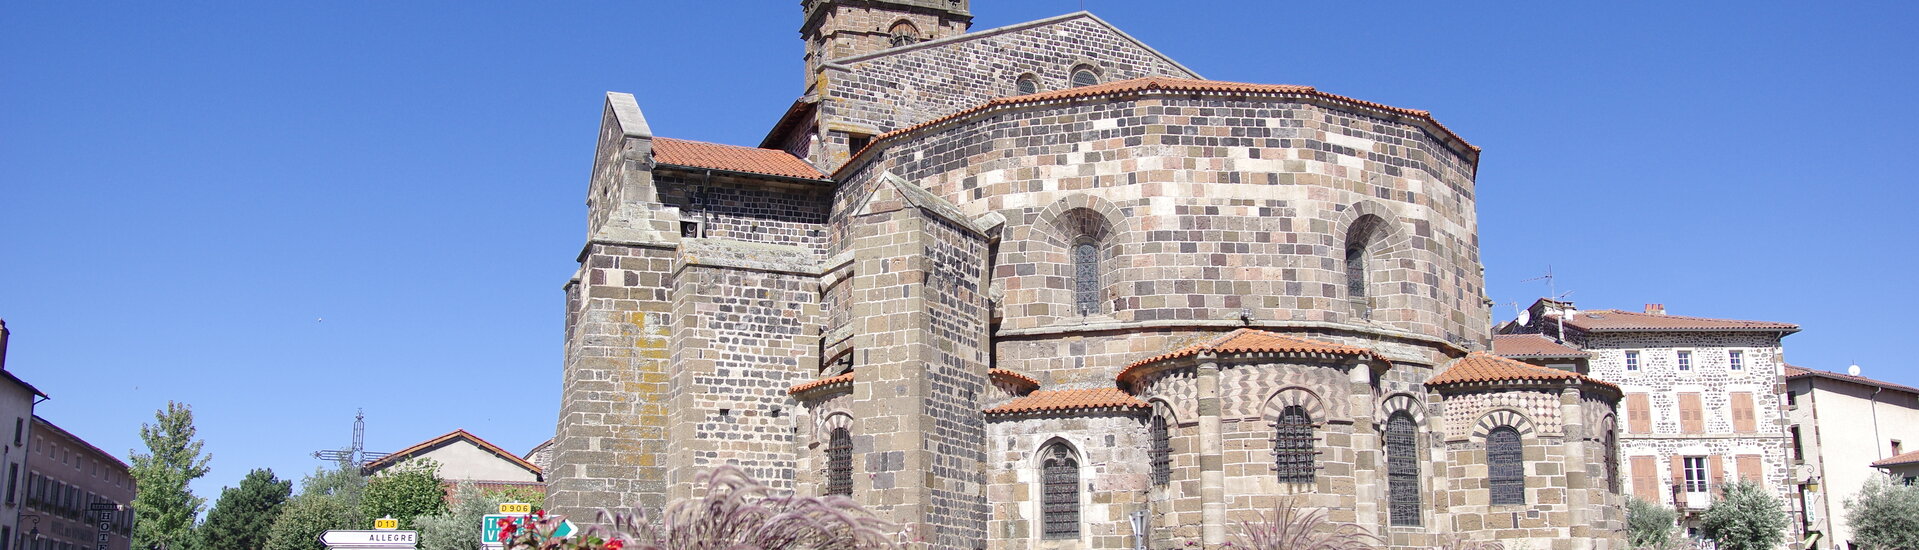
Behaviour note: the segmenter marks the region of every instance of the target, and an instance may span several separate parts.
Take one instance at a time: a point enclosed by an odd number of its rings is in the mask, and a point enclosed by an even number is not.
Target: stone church
[[[932,548],[968,550],[1221,547],[1237,526],[1287,498],[1378,535],[1395,547],[1430,547],[1456,539],[1530,539],[1533,549],[1618,548],[1623,519],[1613,437],[1619,388],[1591,377],[1489,355],[1490,315],[1478,259],[1474,178],[1480,151],[1425,112],[1327,93],[1309,86],[1212,82],[1087,12],[972,31],[969,0],[809,0],[801,4],[805,73],[797,99],[755,147],[656,137],[631,94],[608,93],[587,196],[587,238],[566,291],[564,390],[548,479],[550,508],[587,519],[600,507],[657,506],[697,492],[696,475],[732,463],[779,490],[851,496]]]

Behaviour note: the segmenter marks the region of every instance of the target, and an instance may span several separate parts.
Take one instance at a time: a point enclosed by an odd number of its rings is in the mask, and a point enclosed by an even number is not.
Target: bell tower
[[[805,43],[806,82],[810,91],[822,65],[831,60],[965,33],[971,25],[970,0],[801,0],[805,17],[800,32]]]

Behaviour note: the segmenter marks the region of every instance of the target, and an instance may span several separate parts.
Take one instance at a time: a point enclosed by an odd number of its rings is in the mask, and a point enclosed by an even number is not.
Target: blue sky
[[[51,394],[40,414],[119,456],[139,446],[137,427],[170,399],[193,404],[214,470],[194,487],[210,498],[257,466],[294,478],[320,465],[308,452],[346,445],[355,408],[367,410],[369,447],[388,452],[462,427],[517,453],[550,437],[556,419],[562,328],[561,289],[584,238],[583,200],[603,91],[633,92],[658,135],[753,146],[802,89],[799,7],[793,0],[718,0],[702,2],[13,3],[0,21],[0,313],[16,333],[7,367]],[[1915,267],[1911,159],[1919,116],[1909,103],[1919,75],[1908,24],[1919,19],[1916,4],[1716,2],[1532,3],[974,0],[977,29],[1088,9],[1212,79],[1294,84],[1430,112],[1485,151],[1478,180],[1481,250],[1499,320],[1548,291],[1542,282],[1520,282],[1551,269],[1582,308],[1632,308],[1658,301],[1677,314],[1796,322],[1806,329],[1786,339],[1789,362],[1836,371],[1855,361],[1871,376],[1919,386],[1896,324],[1919,305],[1907,284]]]

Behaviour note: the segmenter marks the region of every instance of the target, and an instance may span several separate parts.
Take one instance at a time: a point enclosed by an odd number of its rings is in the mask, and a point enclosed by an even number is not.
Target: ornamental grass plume
[[[708,487],[705,497],[674,500],[657,519],[648,516],[645,510],[635,509],[629,513],[600,512],[600,524],[573,538],[551,537],[562,521],[558,516],[534,518],[515,533],[506,550],[892,550],[897,546],[888,531],[893,525],[871,514],[851,499],[843,496],[810,497],[771,494],[767,488],[732,466],[721,466],[697,479]]]
[[[1371,550],[1380,542],[1379,538],[1351,524],[1335,524],[1327,520],[1325,511],[1318,509],[1306,510],[1296,506],[1292,499],[1282,499],[1270,517],[1263,516],[1256,522],[1239,521],[1236,539],[1248,550]]]
[[[1506,550],[1505,544],[1495,540],[1480,540],[1472,539],[1462,535],[1455,534],[1448,538],[1444,545],[1437,547],[1441,550]]]

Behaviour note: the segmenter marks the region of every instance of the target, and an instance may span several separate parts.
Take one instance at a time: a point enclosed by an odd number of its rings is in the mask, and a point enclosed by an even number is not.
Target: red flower
[[[544,520],[546,516],[543,509],[539,509],[534,511],[535,517],[540,520]]]
[[[503,520],[504,525],[501,530],[500,540],[504,542],[512,539],[517,530],[517,526]]]
[[[604,546],[603,550],[621,550],[623,546],[623,541],[619,539],[615,539],[607,542]]]

